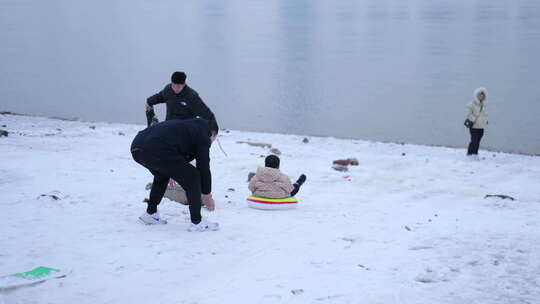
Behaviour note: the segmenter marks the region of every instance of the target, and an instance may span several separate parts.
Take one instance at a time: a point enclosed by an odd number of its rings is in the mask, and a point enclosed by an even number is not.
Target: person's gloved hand
[[[301,186],[306,180],[306,178],[307,180],[306,175],[303,174],[302,173],[296,182],[297,184]]]
[[[148,127],[157,123],[158,121],[156,117],[155,118],[155,113],[153,109],[151,107],[149,111],[146,111],[147,125]]]

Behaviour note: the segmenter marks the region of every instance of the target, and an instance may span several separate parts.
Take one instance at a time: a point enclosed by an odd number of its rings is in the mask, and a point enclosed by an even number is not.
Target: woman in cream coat
[[[474,123],[469,129],[471,139],[468,148],[467,155],[476,158],[478,157],[478,151],[480,143],[484,133],[484,129],[488,126],[488,118],[486,110],[487,90],[484,88],[477,88],[474,93],[473,101],[467,105],[467,118]]]

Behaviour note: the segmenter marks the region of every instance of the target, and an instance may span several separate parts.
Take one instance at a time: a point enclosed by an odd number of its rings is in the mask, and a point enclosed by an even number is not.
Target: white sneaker
[[[465,156],[468,158],[465,158],[469,161],[479,161],[480,159],[478,155],[474,154],[475,155],[469,155]]]
[[[191,223],[187,230],[191,232],[196,231],[200,232],[207,231],[214,231],[219,230],[219,224],[216,222],[212,222],[205,219],[204,220],[203,218],[199,224],[195,224]]]
[[[146,212],[140,216],[139,219],[142,222],[147,225],[162,224],[167,224],[167,221],[161,218],[158,212],[157,212],[153,214],[149,214]]]

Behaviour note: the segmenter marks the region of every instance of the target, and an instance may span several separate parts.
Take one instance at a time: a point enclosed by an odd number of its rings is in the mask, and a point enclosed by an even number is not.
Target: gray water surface
[[[196,90],[216,114],[222,128],[444,145],[466,146],[469,134],[462,124],[465,117],[465,104],[471,100],[474,88],[484,85],[489,91],[488,108],[490,123],[481,146],[507,151],[540,154],[540,91],[538,71],[540,64],[540,1],[534,0],[415,0],[324,1],[320,0],[243,1],[149,1],[0,0],[0,110],[52,116],[72,116],[87,120],[145,123],[143,107],[146,98],[160,90],[169,80],[172,71],[181,70],[188,72],[188,84]],[[164,117],[164,106],[157,109],[160,119]]]

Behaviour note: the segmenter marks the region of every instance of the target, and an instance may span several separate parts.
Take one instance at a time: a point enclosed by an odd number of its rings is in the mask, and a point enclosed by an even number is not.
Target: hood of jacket
[[[256,174],[258,177],[260,181],[267,183],[277,181],[280,179],[281,173],[279,169],[276,169],[268,167],[259,167],[257,170]]]
[[[478,94],[482,92],[484,93],[485,97],[483,101],[481,102],[484,104],[486,104],[487,103],[488,95],[487,89],[481,87],[476,89],[475,88],[473,95],[473,99],[474,103],[479,104],[481,103],[478,99]]]

